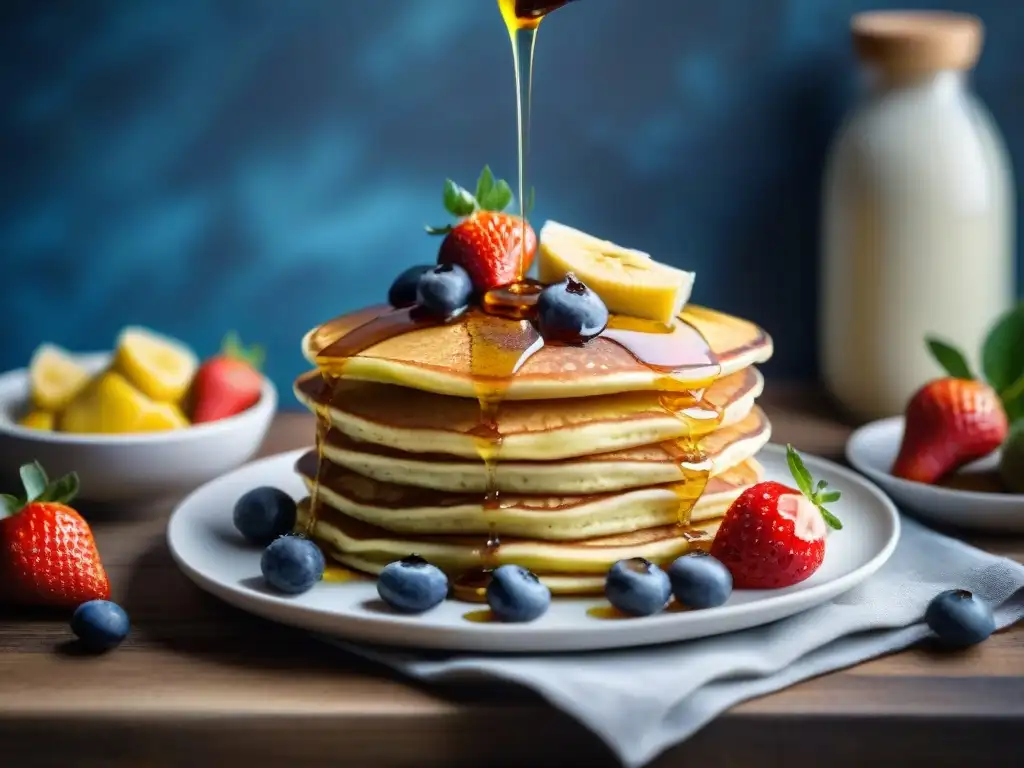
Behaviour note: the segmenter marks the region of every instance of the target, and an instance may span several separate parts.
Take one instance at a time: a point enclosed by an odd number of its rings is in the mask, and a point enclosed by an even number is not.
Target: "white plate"
[[[892,476],[890,472],[901,444],[904,428],[904,418],[898,416],[873,422],[856,430],[846,444],[846,456],[851,465],[880,485],[899,506],[918,517],[938,523],[979,530],[1024,533],[1024,495],[958,490],[905,480]],[[998,453],[968,466],[962,471],[969,472],[990,471],[998,466]]]
[[[254,462],[203,486],[183,501],[173,513],[168,528],[168,545],[178,565],[199,587],[235,606],[271,620],[356,641],[425,648],[489,652],[540,652],[575,651],[648,645],[708,636],[768,623],[819,605],[849,590],[876,572],[893,553],[899,536],[899,516],[894,506],[878,489],[854,473],[823,459],[804,457],[812,474],[844,494],[832,508],[844,523],[844,529],[830,536],[825,560],[818,572],[801,584],[775,591],[737,591],[723,607],[701,611],[667,612],[653,617],[608,621],[586,615],[589,607],[605,604],[599,598],[556,598],[546,615],[531,624],[473,623],[463,615],[481,607],[449,599],[424,616],[401,616],[380,608],[374,582],[322,583],[298,597],[279,596],[263,588],[259,568],[260,550],[245,544],[232,525],[232,508],[238,496],[258,485],[275,485],[300,499],[305,489],[292,470],[301,450]],[[771,444],[759,455],[769,478],[792,484],[783,449]]]

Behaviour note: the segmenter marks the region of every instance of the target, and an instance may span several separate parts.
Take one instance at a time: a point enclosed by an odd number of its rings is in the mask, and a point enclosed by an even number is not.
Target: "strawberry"
[[[736,588],[767,589],[788,587],[807,579],[818,569],[823,561],[828,528],[841,529],[843,524],[823,505],[839,500],[839,491],[827,490],[827,482],[820,481],[816,484],[800,457],[791,446],[787,446],[787,462],[798,489],[773,481],[761,482],[746,490],[730,507],[712,543],[711,553],[729,569]]]
[[[438,256],[438,264],[456,264],[467,270],[477,291],[481,293],[520,280],[531,267],[537,248],[537,238],[533,228],[521,218],[503,212],[512,201],[512,192],[506,181],[494,178],[489,167],[485,167],[478,180],[475,195],[450,180],[446,181],[444,192],[445,209],[460,219],[454,226],[426,228],[430,234],[445,235]]]
[[[234,334],[228,334],[221,353],[203,362],[195,374],[192,385],[192,422],[197,424],[214,421],[232,416],[246,410],[258,402],[262,393],[262,376],[259,371],[264,356],[261,348],[253,347],[247,350],[242,347]]]
[[[1002,444],[1009,432],[1008,418],[999,396],[990,385],[977,380],[948,377],[928,382],[911,398],[905,413],[905,429],[899,452],[892,469],[892,475],[908,480],[932,484],[964,465],[990,454]]]
[[[21,467],[20,472],[24,489],[24,496],[0,495],[0,592],[7,601],[26,605],[74,608],[85,602],[96,599],[110,599],[110,586],[89,526],[81,516],[68,505],[77,493],[79,485],[77,474],[71,473],[51,483],[38,461]]]

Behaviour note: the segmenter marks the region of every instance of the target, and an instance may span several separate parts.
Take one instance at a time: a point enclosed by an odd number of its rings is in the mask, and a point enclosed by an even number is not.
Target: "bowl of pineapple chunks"
[[[54,474],[78,473],[81,485],[80,497],[88,502],[111,503],[152,501],[184,493],[248,461],[260,447],[276,410],[277,394],[272,382],[260,373],[261,352],[244,349],[233,335],[219,354],[203,361],[184,343],[141,326],[122,329],[112,352],[73,354],[54,344],[40,344],[26,367],[0,375],[0,489],[18,486],[17,467],[36,460]]]

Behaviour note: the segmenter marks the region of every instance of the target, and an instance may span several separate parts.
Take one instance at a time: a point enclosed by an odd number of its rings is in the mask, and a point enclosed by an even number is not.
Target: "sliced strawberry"
[[[241,413],[257,403],[262,395],[262,376],[259,371],[263,358],[263,351],[256,346],[247,350],[242,347],[234,334],[229,334],[220,354],[203,362],[194,378],[192,388],[192,422],[197,424],[219,420]]]
[[[0,495],[0,593],[5,600],[23,605],[74,608],[89,600],[110,598],[110,587],[91,530],[85,520],[69,505],[79,489],[78,477],[73,472],[51,483],[42,467],[36,462],[20,467],[24,491],[20,496]]]
[[[991,454],[1006,440],[1009,430],[1009,421],[1000,397],[988,384],[975,380],[948,377],[929,382],[914,395],[906,409],[904,433],[899,452],[892,469],[893,476],[923,483],[933,484],[966,464]]]
[[[762,482],[746,490],[731,506],[712,543],[711,553],[729,569],[736,588],[769,589],[792,586],[811,576],[823,562],[828,528],[841,529],[843,524],[823,506],[840,498],[839,491],[829,490],[826,481],[819,481],[816,485],[801,459],[791,446],[787,446],[787,461],[797,489],[772,481]]]
[[[476,290],[480,293],[521,280],[531,266],[537,250],[537,239],[534,230],[521,218],[503,212],[512,201],[512,191],[505,180],[495,180],[489,168],[485,167],[478,181],[475,195],[449,179],[445,184],[444,199],[446,209],[460,220],[453,226],[427,227],[428,233],[445,235],[438,257],[438,263],[460,265],[470,274]]]

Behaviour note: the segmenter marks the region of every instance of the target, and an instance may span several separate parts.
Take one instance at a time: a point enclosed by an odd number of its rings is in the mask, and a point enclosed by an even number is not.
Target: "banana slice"
[[[655,261],[647,253],[618,245],[550,220],[541,228],[538,257],[539,279],[545,283],[560,282],[571,272],[601,297],[610,312],[672,325],[690,297],[696,275]]]
[[[84,386],[89,378],[89,373],[76,362],[67,351],[53,344],[41,344],[33,354],[29,366],[31,399],[37,409],[43,411],[57,411],[64,407]]]

